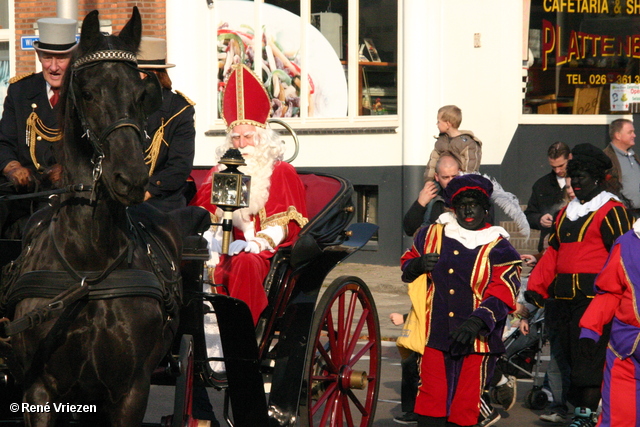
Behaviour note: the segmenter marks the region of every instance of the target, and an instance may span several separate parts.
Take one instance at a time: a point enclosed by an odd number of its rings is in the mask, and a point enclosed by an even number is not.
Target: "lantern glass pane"
[[[249,207],[250,195],[251,177],[246,175],[242,176],[241,198],[239,206],[242,207]]]
[[[228,206],[238,206],[238,187],[240,175],[234,174],[216,173],[213,177],[212,195],[211,199],[213,205]]]

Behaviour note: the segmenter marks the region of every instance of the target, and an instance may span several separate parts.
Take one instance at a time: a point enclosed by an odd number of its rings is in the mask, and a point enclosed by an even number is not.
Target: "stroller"
[[[497,362],[498,368],[506,375],[512,375],[519,379],[532,379],[534,386],[527,394],[525,398],[525,406],[532,409],[543,409],[548,404],[548,396],[542,389],[543,377],[539,375],[542,361],[541,356],[542,349],[547,342],[547,336],[544,325],[544,310],[539,308],[529,320],[529,334],[525,335],[517,328],[504,339],[505,352]]]

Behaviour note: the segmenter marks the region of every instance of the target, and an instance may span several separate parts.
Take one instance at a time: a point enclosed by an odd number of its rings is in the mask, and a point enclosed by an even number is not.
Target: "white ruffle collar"
[[[606,191],[603,191],[592,199],[582,205],[576,197],[567,205],[566,215],[569,220],[574,221],[588,214],[597,210],[612,199],[620,201],[618,197],[611,193]]]
[[[638,219],[634,222],[633,227],[634,232],[638,238],[640,238],[640,219]]]
[[[510,236],[506,230],[499,226],[491,226],[487,228],[479,230],[468,230],[460,226],[454,214],[450,212],[445,212],[439,216],[436,222],[445,225],[444,230],[444,234],[448,237],[456,240],[469,249],[473,249],[479,246],[492,242],[501,236],[509,240]]]

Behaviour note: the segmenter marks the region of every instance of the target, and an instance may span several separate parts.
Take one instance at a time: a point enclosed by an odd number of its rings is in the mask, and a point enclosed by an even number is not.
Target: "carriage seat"
[[[345,230],[352,219],[355,211],[352,200],[353,186],[348,180],[337,176],[317,173],[311,173],[299,171],[298,174],[305,188],[307,209],[309,221],[301,231],[293,247],[291,255],[291,265],[296,268],[319,255],[323,249],[329,246],[339,245],[343,243],[347,237]]]

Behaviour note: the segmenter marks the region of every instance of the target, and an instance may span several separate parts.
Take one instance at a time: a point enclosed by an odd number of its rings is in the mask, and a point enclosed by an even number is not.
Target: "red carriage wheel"
[[[351,276],[343,276],[336,279],[325,291],[315,311],[306,359],[308,364],[306,371],[308,388],[306,400],[300,408],[300,418],[310,426],[372,426],[374,419],[380,379],[380,333],[377,311],[370,291],[361,279]]]

